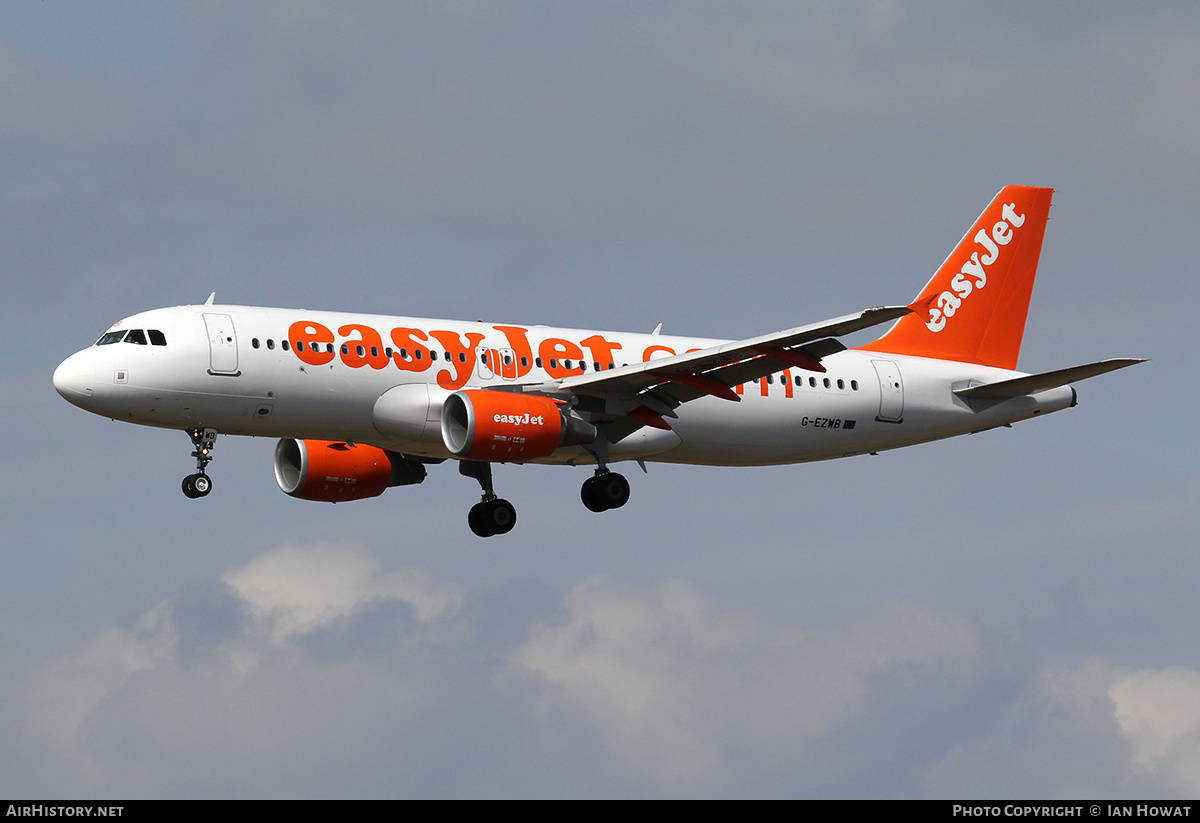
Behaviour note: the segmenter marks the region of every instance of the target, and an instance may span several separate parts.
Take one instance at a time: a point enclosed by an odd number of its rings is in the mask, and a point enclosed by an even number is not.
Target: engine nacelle
[[[454,456],[471,460],[498,462],[522,462],[549,456],[560,447],[593,443],[596,437],[596,427],[571,413],[561,404],[542,396],[485,390],[466,390],[452,393],[442,407],[441,430],[444,445]]]
[[[286,494],[302,499],[325,502],[337,502],[375,497],[391,486],[418,484],[425,479],[426,473],[424,466],[401,455],[371,446],[335,441],[280,439],[275,450],[274,467],[277,484]]]

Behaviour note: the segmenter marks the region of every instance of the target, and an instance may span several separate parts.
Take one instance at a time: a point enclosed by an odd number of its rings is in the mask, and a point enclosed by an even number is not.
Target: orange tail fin
[[[1022,186],[1006,186],[996,196],[911,305],[914,313],[901,318],[882,338],[859,348],[869,351],[969,362],[1015,370],[1050,207],[1053,189]]]

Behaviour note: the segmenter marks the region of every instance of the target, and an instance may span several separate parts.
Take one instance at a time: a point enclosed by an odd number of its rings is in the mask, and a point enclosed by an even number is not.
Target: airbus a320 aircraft
[[[185,430],[193,441],[196,472],[183,479],[184,495],[206,497],[213,486],[207,471],[217,434],[279,437],[273,467],[282,491],[301,499],[336,502],[375,497],[389,487],[421,483],[428,465],[452,459],[482,487],[482,500],[469,510],[468,524],[481,537],[507,533],[515,526],[516,508],[493,491],[493,463],[595,465],[580,491],[584,505],[595,513],[622,507],[630,497],[629,483],[609,467],[624,460],[738,466],[796,463],[871,453],[998,427],[1076,405],[1073,382],[1137,363],[1138,359],[1112,359],[1034,375],[1015,371],[1053,189],[1011,186],[1000,191],[911,305],[879,308],[735,342],[641,334],[213,304],[157,309],[116,322],[94,345],[67,358],[54,373],[54,386],[67,401],[96,414],[137,424]],[[848,349],[837,337],[888,322],[895,325],[869,345]]]

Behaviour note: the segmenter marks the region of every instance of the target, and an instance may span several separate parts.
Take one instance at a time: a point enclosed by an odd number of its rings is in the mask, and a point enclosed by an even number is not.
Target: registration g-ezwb
[[[515,507],[494,493],[491,467],[498,463],[537,463],[593,466],[580,491],[584,505],[595,513],[622,507],[630,497],[629,483],[610,467],[624,461],[740,466],[795,463],[871,453],[998,427],[1076,405],[1074,382],[1142,361],[1116,358],[1034,375],[1015,371],[1053,191],[1047,188],[1008,186],[998,194],[911,305],[880,308],[739,341],[498,324],[213,304],[159,309],[129,316],[57,368],[53,383],[64,399],[97,415],[144,425],[185,430],[192,440],[197,471],[183,479],[183,493],[194,499],[208,495],[213,485],[206,471],[217,434],[278,437],[274,470],[281,490],[297,498],[335,502],[375,497],[389,487],[423,482],[428,466],[452,459],[482,487],[482,500],[469,510],[468,525],[480,537],[506,533],[515,525]],[[886,322],[894,325],[873,343],[849,350],[838,338]]]

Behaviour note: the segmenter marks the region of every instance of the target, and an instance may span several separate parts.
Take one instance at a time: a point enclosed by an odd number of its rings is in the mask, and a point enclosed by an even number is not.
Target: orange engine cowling
[[[302,499],[325,502],[336,502],[376,497],[390,486],[422,483],[426,474],[424,466],[400,455],[372,446],[335,441],[280,439],[275,450],[274,468],[278,486],[288,495]]]
[[[547,397],[486,390],[466,390],[453,393],[446,400],[442,409],[441,426],[444,445],[453,455],[464,459],[497,462],[520,462],[546,457],[560,447],[592,443],[596,437],[596,430],[590,423],[566,412],[561,404]]]

